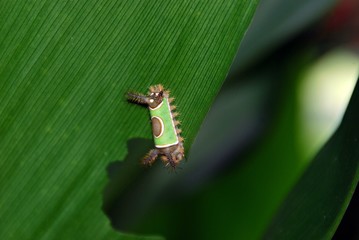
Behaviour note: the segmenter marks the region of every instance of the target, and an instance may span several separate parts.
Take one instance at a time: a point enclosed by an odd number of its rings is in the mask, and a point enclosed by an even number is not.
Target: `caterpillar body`
[[[180,136],[181,130],[179,127],[180,122],[176,120],[178,113],[173,111],[177,108],[172,103],[175,99],[170,97],[170,91],[165,90],[163,86],[159,84],[150,87],[147,95],[131,92],[127,93],[128,100],[135,103],[148,106],[150,113],[152,125],[152,130],[155,147],[155,149],[150,150],[148,154],[146,154],[142,161],[143,164],[151,166],[158,156],[161,156],[161,160],[168,166],[172,167],[173,170],[184,157],[184,150],[183,143],[184,139]]]

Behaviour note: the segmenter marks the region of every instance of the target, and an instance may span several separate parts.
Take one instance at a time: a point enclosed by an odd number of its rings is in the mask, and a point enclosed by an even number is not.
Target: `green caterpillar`
[[[178,115],[178,112],[173,112],[176,108],[172,103],[174,99],[169,97],[169,91],[164,89],[162,85],[150,86],[148,95],[130,92],[126,94],[129,101],[148,106],[151,118],[154,143],[156,148],[151,150],[143,159],[142,164],[150,166],[157,158],[160,155],[163,162],[168,166],[170,166],[174,169],[184,157],[184,150],[183,143],[184,139],[180,136],[181,130],[179,127],[180,122],[175,119]]]

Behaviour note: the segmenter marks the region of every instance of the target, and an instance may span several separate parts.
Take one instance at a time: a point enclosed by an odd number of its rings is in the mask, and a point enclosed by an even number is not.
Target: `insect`
[[[161,160],[168,166],[172,167],[173,170],[184,157],[184,150],[183,143],[184,139],[180,136],[181,130],[179,127],[180,122],[176,120],[178,113],[173,111],[177,108],[172,103],[175,99],[169,97],[170,92],[163,87],[161,84],[149,87],[148,95],[139,94],[141,93],[128,92],[127,95],[128,100],[135,103],[147,106],[150,112],[153,137],[155,145],[155,149],[150,150],[148,154],[146,154],[142,161],[143,164],[151,166],[158,156],[161,156]]]

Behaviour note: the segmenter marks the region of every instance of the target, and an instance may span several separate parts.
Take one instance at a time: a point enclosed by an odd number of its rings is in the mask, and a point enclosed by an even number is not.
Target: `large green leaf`
[[[126,140],[136,137],[151,139],[147,113],[144,109],[127,103],[123,96],[128,89],[145,92],[150,85],[160,83],[169,88],[177,98],[178,107],[182,114],[183,134],[187,140],[185,148],[189,149],[208,110],[226,75],[239,43],[251,19],[257,1],[179,1],[109,1],[103,0],[91,1],[0,1],[0,8],[0,132],[1,196],[0,205],[1,239],[112,239],[119,235],[111,229],[109,222],[101,210],[101,193],[106,181],[106,165],[117,159],[123,159],[127,152]]]

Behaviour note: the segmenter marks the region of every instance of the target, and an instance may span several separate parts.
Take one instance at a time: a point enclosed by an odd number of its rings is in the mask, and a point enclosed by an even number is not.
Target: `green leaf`
[[[113,239],[124,236],[128,239],[139,239],[132,235],[119,235],[111,229],[109,222],[101,210],[102,190],[107,180],[105,168],[109,163],[125,157],[127,152],[126,141],[135,137],[151,139],[151,135],[147,111],[125,101],[124,94],[129,90],[145,92],[150,85],[160,83],[171,90],[177,101],[183,125],[183,135],[187,139],[185,147],[189,149],[208,110],[226,75],[239,43],[255,9],[257,1],[228,1],[224,3],[211,1],[104,1],[50,1],[43,1],[2,1],[0,11],[0,123],[1,193],[0,205],[1,239]]]
[[[359,179],[359,129],[358,125],[359,117],[357,110],[359,106],[359,84],[357,84],[354,91],[343,120],[341,124],[335,133],[318,154],[307,169],[296,185],[291,191],[279,210],[274,219],[265,236],[266,239],[331,239],[348,205]]]

